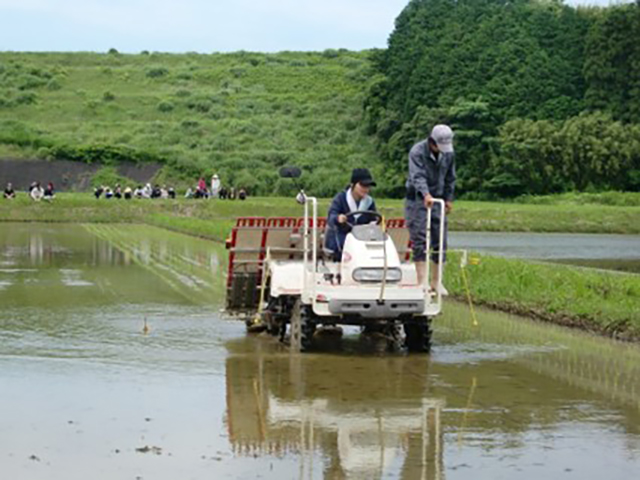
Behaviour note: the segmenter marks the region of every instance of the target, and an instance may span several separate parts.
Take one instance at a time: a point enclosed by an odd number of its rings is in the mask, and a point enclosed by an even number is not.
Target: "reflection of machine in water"
[[[232,446],[239,454],[249,455],[297,453],[300,457],[300,476],[311,477],[320,455],[325,478],[381,478],[391,473],[400,478],[444,479],[441,418],[444,401],[427,397],[429,359],[412,357],[380,358],[293,356],[276,354],[262,355],[253,353],[246,355],[232,355],[226,362],[227,396],[227,425]]]

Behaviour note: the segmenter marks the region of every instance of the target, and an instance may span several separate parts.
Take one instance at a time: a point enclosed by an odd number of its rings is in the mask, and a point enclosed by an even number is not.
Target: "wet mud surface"
[[[640,468],[640,350],[636,347],[480,309],[475,329],[464,306],[450,302],[435,327],[433,355],[377,354],[375,339],[362,339],[354,329],[320,339],[316,353],[293,356],[270,335],[245,335],[243,324],[222,314],[224,253],[218,246],[147,227],[63,227],[15,225],[0,232],[0,440],[1,478],[63,480],[75,479],[346,478],[461,479],[634,478]]]

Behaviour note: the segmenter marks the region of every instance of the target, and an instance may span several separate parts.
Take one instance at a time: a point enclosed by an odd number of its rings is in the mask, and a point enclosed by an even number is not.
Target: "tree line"
[[[364,104],[367,132],[375,137],[379,154],[388,168],[385,172],[389,195],[402,195],[408,148],[419,139],[424,138],[432,125],[442,122],[451,124],[457,132],[459,191],[469,197],[509,196],[592,190],[640,190],[640,6],[640,2],[606,7],[571,7],[558,0],[412,0],[398,17],[387,49],[376,51],[373,57],[375,74],[371,79]]]

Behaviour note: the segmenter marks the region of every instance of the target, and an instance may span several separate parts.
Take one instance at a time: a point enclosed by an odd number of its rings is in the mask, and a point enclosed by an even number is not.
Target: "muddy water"
[[[479,312],[479,327],[472,327],[466,307],[450,303],[437,325],[432,356],[378,355],[375,340],[363,339],[351,330],[342,338],[321,338],[324,352],[293,357],[271,337],[246,337],[241,322],[222,317],[224,251],[218,246],[147,227],[0,225],[0,462],[2,478],[25,479],[199,478],[364,478],[445,479],[634,478],[640,469],[640,349],[488,312]],[[142,333],[145,316],[151,332]]]

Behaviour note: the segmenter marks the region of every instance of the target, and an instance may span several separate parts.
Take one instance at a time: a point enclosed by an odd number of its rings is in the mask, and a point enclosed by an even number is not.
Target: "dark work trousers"
[[[405,199],[405,218],[412,242],[413,256],[414,262],[426,261],[426,235],[427,211],[422,197],[416,197],[416,199]],[[431,223],[431,259],[434,263],[438,263],[439,240],[440,234],[441,208],[439,204],[434,204],[432,208]],[[445,216],[445,224],[443,261],[446,261],[446,256],[448,229],[447,219]]]

